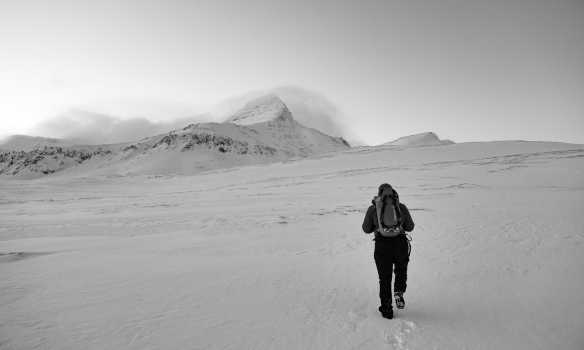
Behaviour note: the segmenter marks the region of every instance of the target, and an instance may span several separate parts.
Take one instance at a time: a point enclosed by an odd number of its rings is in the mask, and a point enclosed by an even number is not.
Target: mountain
[[[13,135],[0,140],[0,149],[7,151],[30,151],[44,148],[45,146],[50,147],[64,147],[71,146],[76,144],[76,140],[70,139],[63,139],[39,137],[23,135]]]
[[[432,132],[427,132],[425,133],[417,134],[403,137],[390,142],[385,143],[382,145],[397,146],[425,146],[446,145],[455,144],[452,140],[440,140],[436,134]]]
[[[138,142],[107,145],[57,147],[48,146],[27,151],[12,151],[0,153],[0,175],[7,175],[17,179],[33,179],[56,173],[64,175],[92,175],[135,174],[140,175],[157,174],[195,173],[209,170],[227,168],[238,166],[281,161],[292,158],[311,156],[350,148],[349,144],[341,138],[333,137],[303,126],[294,120],[291,113],[286,106],[276,95],[272,94],[250,102],[242,109],[223,123],[203,123],[190,125],[182,129],[144,139]]]
[[[275,140],[265,140],[265,142],[275,142],[274,146],[279,146],[282,151],[289,157],[314,155],[351,147],[342,137],[332,137],[312,128],[308,128],[303,126],[293,119],[292,114],[287,107],[279,98],[277,95],[272,93],[268,95],[254,100],[248,103],[239,111],[231,117],[227,119],[224,123],[233,124],[243,127],[251,127],[261,135],[270,136]]]

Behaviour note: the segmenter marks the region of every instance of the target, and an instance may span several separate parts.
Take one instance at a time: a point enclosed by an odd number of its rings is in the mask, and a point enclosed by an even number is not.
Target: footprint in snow
[[[398,323],[399,331],[393,334],[391,333],[386,333],[386,331],[382,331],[381,335],[384,340],[395,348],[399,348],[399,349],[403,348],[406,343],[411,337],[412,332],[415,330],[416,326],[414,322],[405,320],[396,320]]]
[[[385,334],[385,332],[382,332],[382,337],[387,343],[391,345],[395,348],[401,348],[403,343],[403,342],[402,338],[398,337],[400,336],[396,334]]]
[[[409,321],[403,320],[402,323],[401,328],[402,326],[402,332],[407,333],[409,333],[415,330],[415,323],[411,321]]]

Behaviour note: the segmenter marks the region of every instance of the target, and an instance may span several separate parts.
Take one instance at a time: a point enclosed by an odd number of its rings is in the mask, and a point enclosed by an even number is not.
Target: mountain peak
[[[229,123],[241,125],[248,125],[260,123],[278,119],[293,119],[291,113],[286,106],[274,92],[256,99],[249,102],[240,110],[235,114],[227,119],[224,123]]]
[[[382,145],[401,146],[424,146],[443,145],[454,144],[454,142],[447,140],[440,140],[437,135],[433,132],[426,132],[420,134],[412,135],[403,137],[390,142],[385,143]]]

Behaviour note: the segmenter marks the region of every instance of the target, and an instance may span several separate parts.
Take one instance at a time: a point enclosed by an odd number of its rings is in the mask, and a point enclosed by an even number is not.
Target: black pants
[[[379,277],[380,289],[379,295],[382,307],[392,309],[392,292],[391,287],[392,277],[392,273],[395,273],[394,290],[405,292],[407,287],[407,268],[409,260],[408,245],[408,241],[404,234],[391,238],[380,237],[376,239],[374,257]]]

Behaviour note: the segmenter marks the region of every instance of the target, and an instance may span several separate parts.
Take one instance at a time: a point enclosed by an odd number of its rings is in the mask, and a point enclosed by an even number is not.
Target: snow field
[[[509,142],[398,149],[394,147],[358,148],[295,161],[214,171],[195,175],[100,178],[59,178],[43,181],[0,181],[0,316],[0,349],[246,349],[251,348],[274,349],[581,349],[583,344],[584,224],[581,214],[584,208],[584,147],[579,145]],[[371,236],[362,233],[360,225],[378,185],[386,181],[394,185],[415,221],[405,310],[395,310],[396,319],[384,320],[378,312],[378,287]]]

